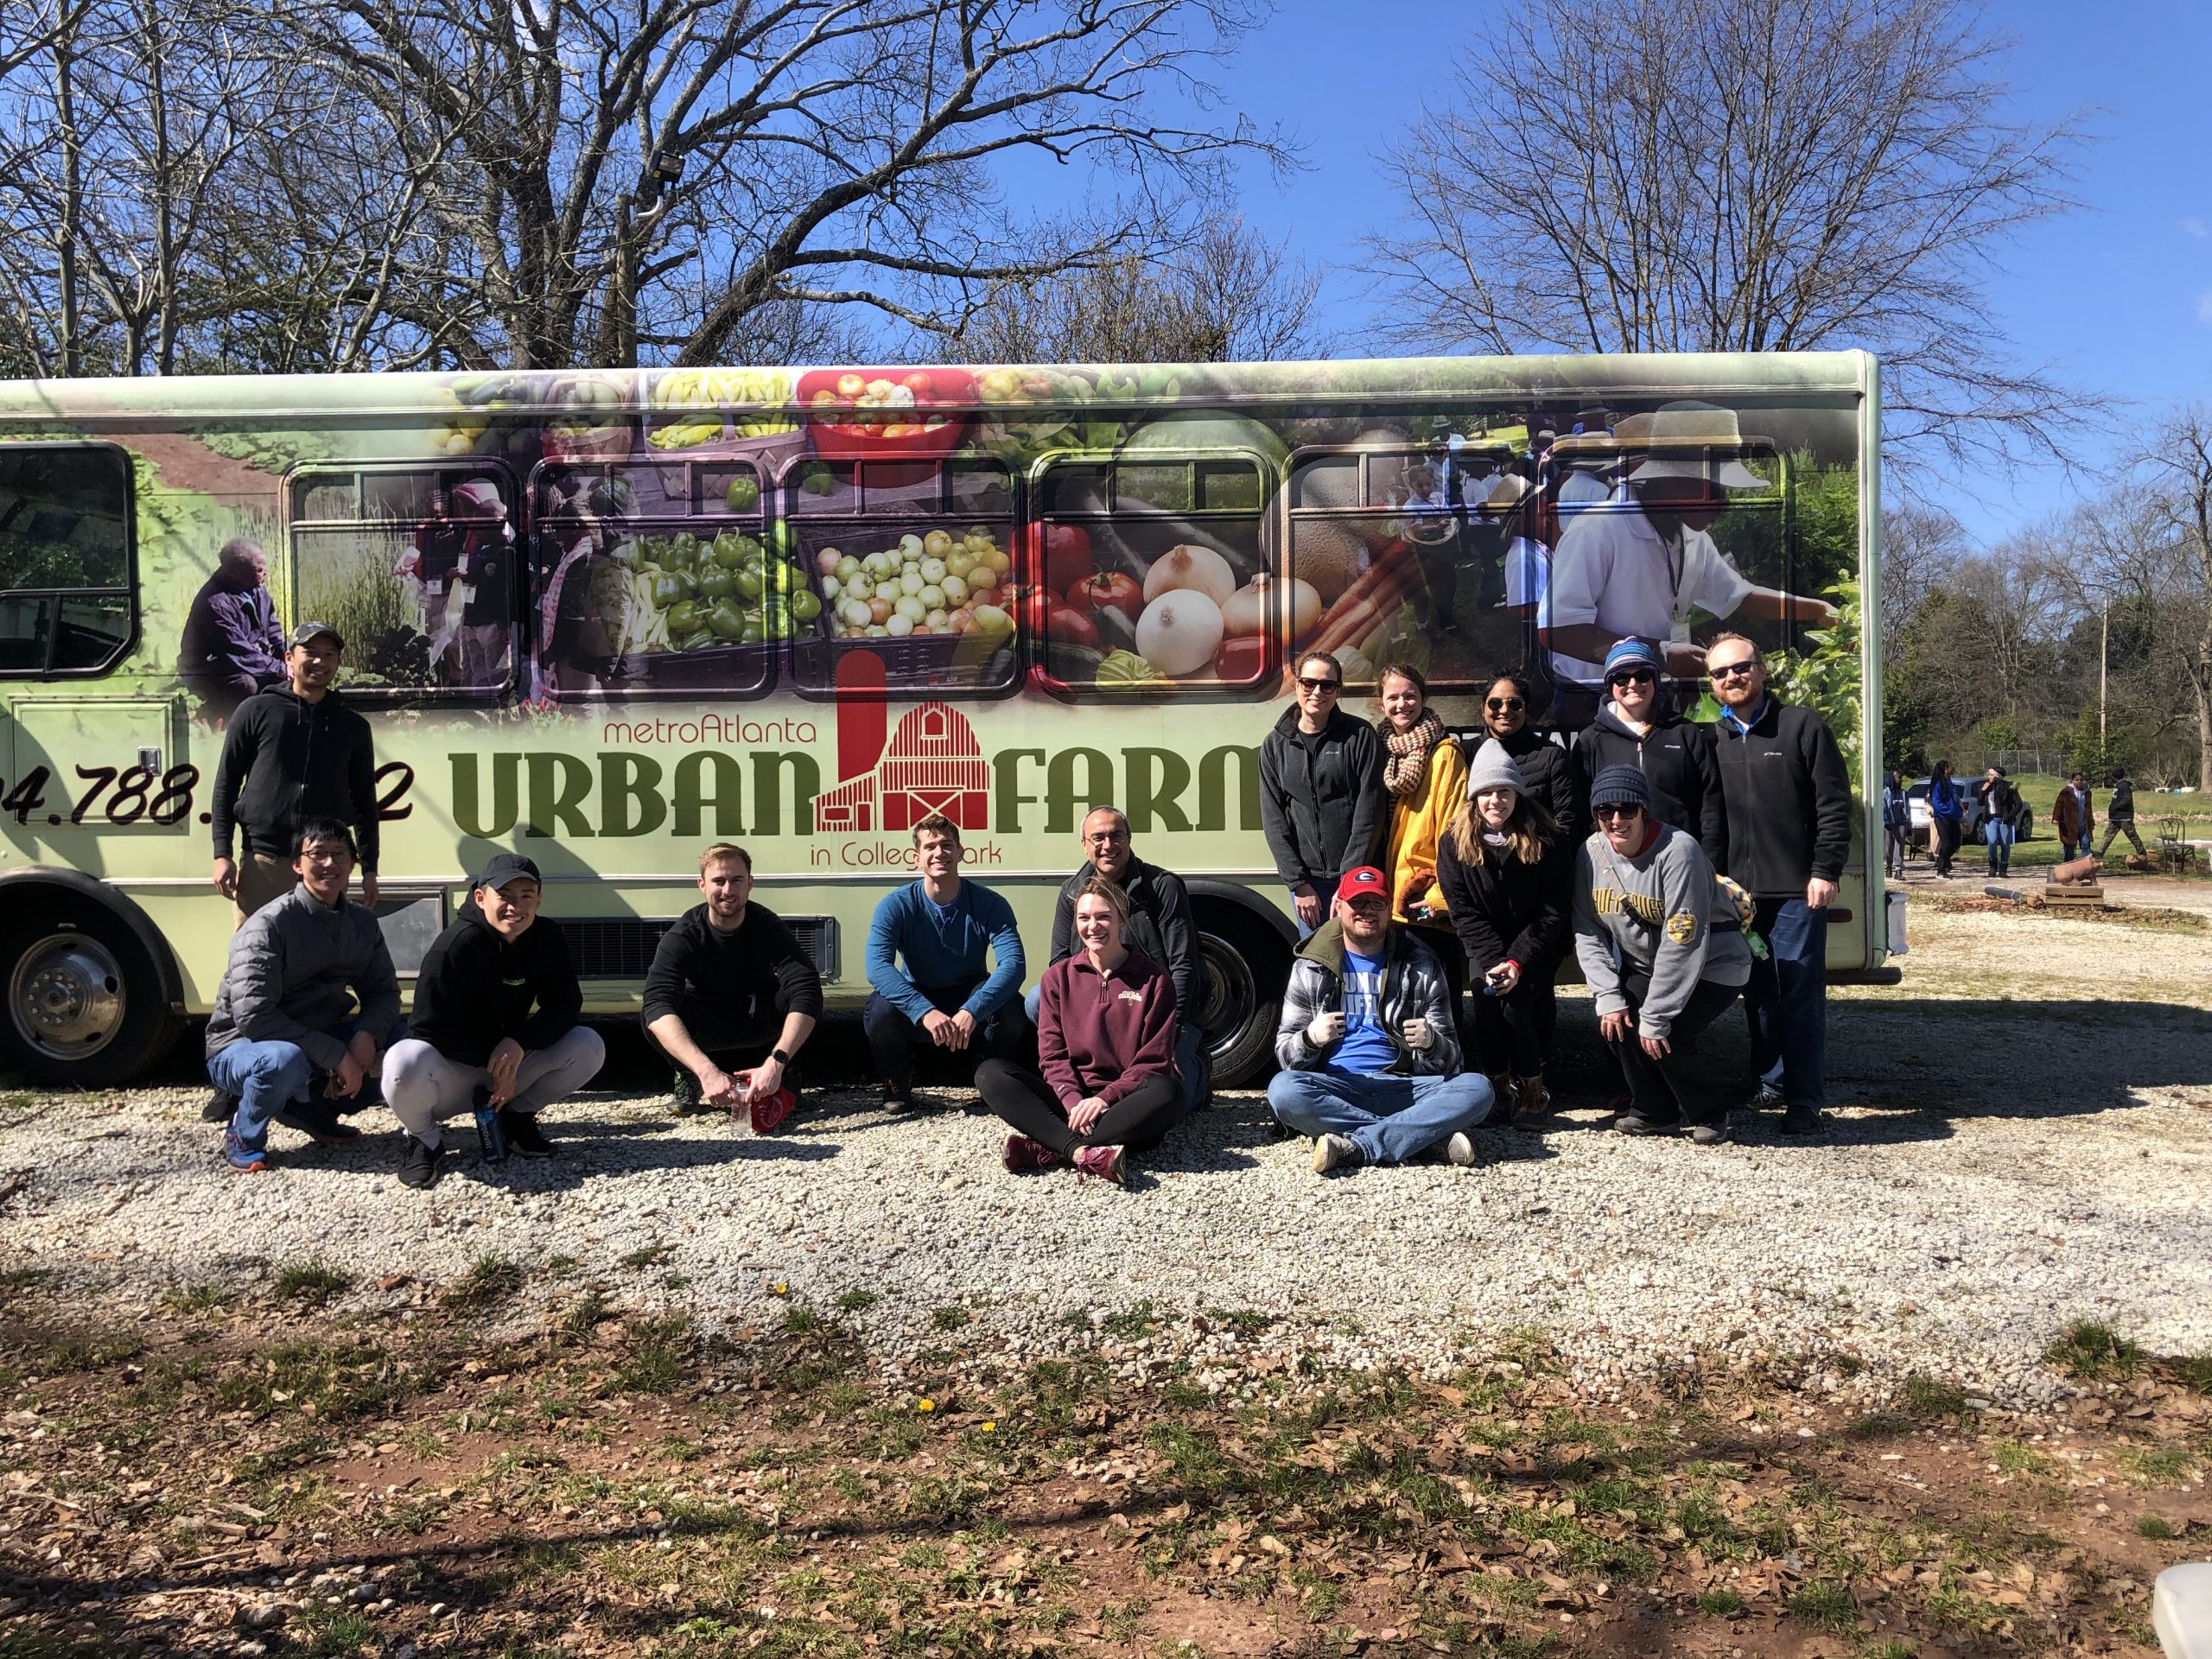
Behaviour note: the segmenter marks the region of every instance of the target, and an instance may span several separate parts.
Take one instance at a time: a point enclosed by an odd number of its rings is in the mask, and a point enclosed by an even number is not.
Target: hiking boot
[[[796,1094],[789,1087],[780,1087],[773,1095],[751,1103],[748,1107],[751,1131],[756,1135],[770,1135],[788,1119],[796,1104]]]
[[[1486,1074],[1486,1080],[1491,1089],[1494,1103],[1492,1110],[1486,1122],[1488,1127],[1504,1128],[1513,1127],[1516,1113],[1516,1101],[1510,1077],[1506,1073]]]
[[[207,1123],[228,1123],[235,1115],[239,1102],[238,1097],[219,1089],[212,1090],[200,1112],[201,1122]]]
[[[435,1185],[439,1177],[445,1150],[442,1142],[438,1147],[431,1147],[410,1135],[405,1135],[403,1158],[397,1172],[397,1179],[402,1185],[414,1189],[426,1189]]]
[[[304,1104],[293,1103],[276,1114],[275,1121],[308,1136],[315,1144],[324,1147],[359,1140],[362,1132],[356,1127],[341,1122],[334,1107],[324,1102],[312,1101]]]
[[[688,1071],[679,1068],[674,1073],[670,1109],[671,1115],[679,1117],[691,1116],[706,1109],[698,1079]]]
[[[1071,1160],[1080,1173],[1122,1185],[1126,1173],[1123,1149],[1116,1146],[1088,1146],[1077,1149]]]
[[[1631,1109],[1622,1114],[1612,1125],[1614,1132],[1632,1135],[1651,1135],[1674,1134],[1681,1127],[1679,1117],[1662,1118],[1644,1116]]]
[[[1790,1136],[1807,1136],[1820,1133],[1826,1126],[1825,1116],[1818,1107],[1804,1104],[1792,1104],[1786,1109],[1779,1133]]]
[[[1315,1173],[1326,1173],[1335,1169],[1357,1167],[1364,1159],[1357,1144],[1348,1136],[1333,1134],[1325,1134],[1317,1138],[1313,1145],[1312,1166]]]
[[[508,1149],[512,1154],[532,1160],[549,1159],[555,1155],[556,1147],[538,1127],[535,1115],[503,1108],[496,1115]]]
[[[910,1082],[895,1083],[887,1080],[880,1084],[880,1103],[882,1109],[893,1112],[904,1112],[914,1109],[917,1103]]]
[[[1027,1136],[1014,1134],[1006,1140],[1002,1157],[1003,1166],[1009,1172],[1017,1173],[1051,1168],[1060,1163],[1059,1155],[1051,1148]]]
[[[1537,1075],[1517,1079],[1515,1084],[1516,1092],[1515,1117],[1522,1120],[1541,1117],[1548,1115],[1548,1092],[1542,1076]]]
[[[225,1131],[223,1154],[226,1162],[232,1170],[240,1173],[264,1173],[268,1167],[266,1148],[249,1146],[232,1131]]]
[[[1471,1167],[1476,1162],[1475,1148],[1470,1137],[1464,1132],[1455,1132],[1449,1139],[1446,1147],[1447,1160],[1451,1165],[1459,1167]]]
[[[1723,1144],[1732,1139],[1732,1126],[1725,1114],[1718,1119],[1694,1124],[1689,1128],[1688,1138],[1693,1144],[1700,1146],[1713,1146]]]

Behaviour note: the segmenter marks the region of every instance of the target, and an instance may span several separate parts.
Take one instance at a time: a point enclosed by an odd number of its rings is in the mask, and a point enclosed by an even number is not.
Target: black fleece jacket
[[[581,988],[566,943],[558,925],[541,916],[512,944],[493,930],[471,897],[454,921],[435,939],[421,965],[407,1036],[429,1042],[448,1059],[467,1065],[484,1066],[499,1041],[511,1037],[527,1051],[547,1048],[578,1024],[583,1006]]]
[[[1281,879],[1290,888],[1309,882],[1327,906],[1343,873],[1370,862],[1386,820],[1382,747],[1371,724],[1333,709],[1313,749],[1299,732],[1299,711],[1294,705],[1263,738],[1260,753],[1260,801],[1263,830]]]
[[[1530,794],[1541,802],[1561,826],[1567,845],[1576,847],[1590,830],[1590,819],[1586,806],[1586,781],[1580,774],[1567,748],[1551,741],[1544,733],[1525,726],[1507,738],[1496,739],[1517,764]],[[1471,764],[1488,733],[1469,739],[1465,747]]]
[[[260,692],[240,703],[229,720],[213,786],[210,823],[215,856],[232,857],[234,828],[243,830],[247,851],[289,859],[296,826],[307,817],[328,817],[353,826],[362,874],[373,876],[378,870],[379,837],[372,736],[368,721],[332,690],[312,704],[286,686]]]
[[[1717,869],[1726,862],[1726,821],[1711,728],[1669,714],[1641,736],[1622,719],[1610,700],[1575,739],[1574,757],[1586,801],[1590,784],[1607,765],[1624,764],[1638,767],[1653,791],[1655,816],[1664,823],[1694,836]]]
[[[1466,954],[1472,979],[1478,979],[1507,959],[1519,963],[1524,978],[1548,981],[1572,941],[1572,881],[1578,842],[1561,836],[1533,867],[1515,857],[1496,860],[1475,855],[1462,860],[1453,835],[1447,832],[1440,842],[1437,874],[1455,931]]]
[[[1810,877],[1839,881],[1851,847],[1852,805],[1849,778],[1834,734],[1817,712],[1770,698],[1746,734],[1725,715],[1713,728],[1726,819],[1726,858],[1721,870],[1756,898],[1801,898]]]

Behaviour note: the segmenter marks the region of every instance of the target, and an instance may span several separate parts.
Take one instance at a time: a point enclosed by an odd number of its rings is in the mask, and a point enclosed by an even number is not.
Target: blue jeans
[[[1300,942],[1311,937],[1317,928],[1307,926],[1299,914],[1296,906],[1297,895],[1294,889],[1286,888],[1292,899],[1291,918]],[[1326,919],[1330,906],[1330,896],[1321,887],[1316,886],[1316,893],[1322,895],[1322,914]]]
[[[2009,874],[2010,855],[2015,839],[2014,824],[1992,817],[1983,825],[1983,837],[1988,849],[1989,873],[2001,874]]]
[[[1759,1079],[1781,1091],[1788,1106],[1824,1107],[1825,1007],[1827,910],[1811,910],[1802,899],[1758,898],[1753,925],[1769,944],[1767,959],[1754,959],[1744,997],[1751,1034],[1753,1071]]]
[[[1209,1093],[1209,1072],[1204,1052],[1204,1032],[1194,1020],[1179,1018],[1174,1058],[1180,1081],[1181,1109],[1185,1116],[1198,1109]],[[1038,1027],[1041,999],[1041,986],[1033,986],[1025,995],[1022,1007],[1032,1027]]]
[[[1268,1084],[1268,1101],[1277,1119],[1296,1132],[1313,1139],[1325,1134],[1345,1135],[1357,1145],[1367,1162],[1401,1164],[1457,1132],[1478,1126],[1488,1117],[1495,1103],[1492,1090],[1482,1074],[1466,1071],[1454,1076],[1339,1075],[1322,1071],[1279,1071]]]
[[[207,1062],[210,1080],[215,1088],[239,1099],[230,1126],[241,1144],[256,1150],[264,1149],[269,1124],[281,1111],[308,1099],[308,1086],[315,1065],[298,1045],[284,1040],[252,1040],[241,1039],[220,1049]],[[340,1042],[349,1044],[356,1028],[351,1020],[328,1033]]]

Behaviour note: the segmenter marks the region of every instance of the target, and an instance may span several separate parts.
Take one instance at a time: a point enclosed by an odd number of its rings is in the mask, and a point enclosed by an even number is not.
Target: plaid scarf
[[[1430,750],[1446,736],[1443,726],[1433,710],[1426,710],[1414,727],[1402,734],[1390,728],[1387,720],[1377,723],[1388,755],[1385,766],[1385,786],[1393,798],[1405,801],[1417,796],[1424,787]]]

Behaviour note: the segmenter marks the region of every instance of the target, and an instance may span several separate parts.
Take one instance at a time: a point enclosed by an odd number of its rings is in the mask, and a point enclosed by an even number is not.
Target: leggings
[[[1071,1128],[1065,1110],[1044,1077],[1034,1071],[995,1058],[983,1059],[976,1069],[976,1085],[986,1106],[1019,1133],[1051,1148],[1065,1160],[1085,1146],[1121,1146],[1134,1153],[1155,1147],[1182,1115],[1182,1090],[1173,1072],[1153,1077],[1108,1107],[1087,1133]]]
[[[1961,842],[1961,823],[1957,818],[1936,817],[1933,821],[1936,843],[1934,855],[1938,875],[1948,875]]]
[[[1541,964],[1535,970],[1526,973],[1510,994],[1489,995],[1478,984],[1471,996],[1473,1047],[1469,1059],[1486,1073],[1509,1072],[1516,1078],[1541,1077],[1552,1049],[1556,1020],[1556,1004],[1552,967]]]

